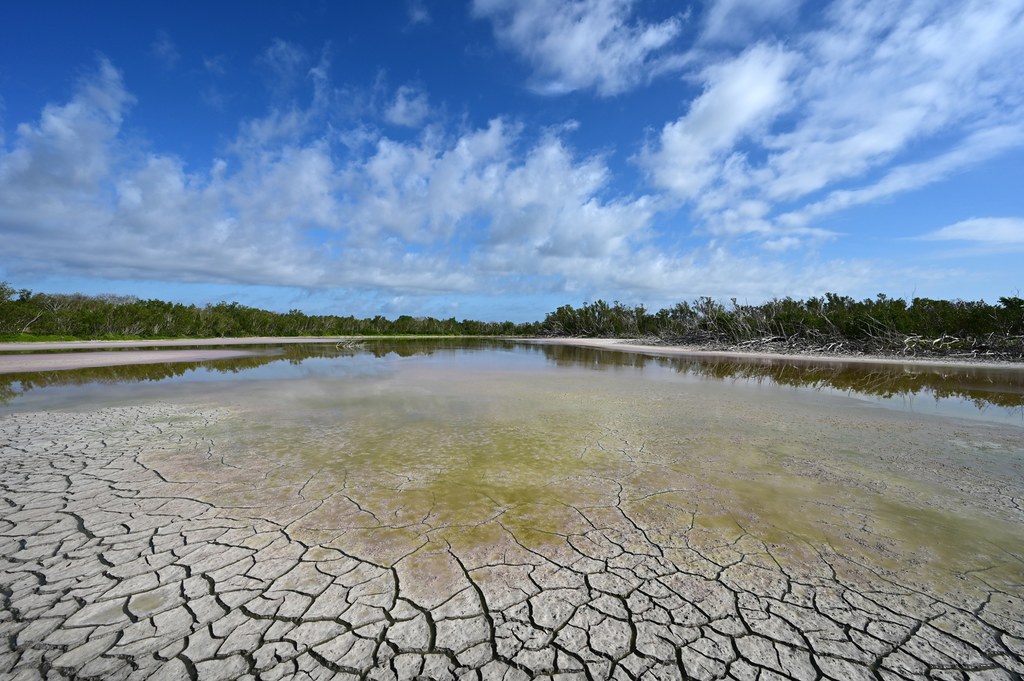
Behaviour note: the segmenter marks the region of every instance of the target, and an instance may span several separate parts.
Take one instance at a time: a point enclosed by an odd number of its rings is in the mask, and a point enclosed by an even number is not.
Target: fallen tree
[[[1003,296],[996,305],[978,301],[950,301],[916,298],[909,302],[884,296],[859,301],[832,293],[806,300],[774,299],[759,305],[738,304],[734,298],[729,307],[707,297],[650,313],[643,308],[599,301],[576,308],[564,306],[546,316],[539,334],[549,336],[643,338],[652,343],[696,346],[705,349],[848,355],[872,354],[889,356],[970,358],[1024,361],[1024,298]]]

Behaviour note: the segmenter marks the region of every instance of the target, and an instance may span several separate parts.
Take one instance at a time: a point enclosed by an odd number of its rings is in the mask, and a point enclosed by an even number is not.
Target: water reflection
[[[557,366],[584,366],[599,370],[654,367],[710,379],[747,381],[813,389],[832,389],[844,392],[883,398],[906,397],[925,395],[939,399],[954,398],[969,402],[980,410],[993,406],[1015,410],[1024,408],[1024,370],[989,366],[958,366],[891,364],[873,364],[843,361],[821,361],[802,358],[741,358],[663,356],[561,345],[531,345]]]
[[[240,374],[278,363],[297,366],[311,359],[328,359],[366,354],[381,359],[391,356],[404,358],[440,354],[454,355],[468,350],[510,348],[516,345],[513,341],[453,338],[449,339],[399,339],[371,340],[348,343],[309,343],[274,345],[176,346],[155,346],[145,348],[151,350],[214,349],[249,350],[257,354],[249,356],[212,360],[158,364],[133,364],[6,374],[0,373],[0,405],[31,391],[53,387],[107,384],[151,383],[205,373],[227,375]],[[103,352],[133,352],[129,349],[102,348]],[[69,352],[64,349],[49,352]],[[10,354],[36,354],[19,352]]]
[[[453,337],[446,338],[420,339],[416,338],[400,339],[364,340],[352,346],[381,358],[391,355],[402,357],[410,357],[418,355],[434,355],[439,354],[452,355],[463,354],[468,350],[512,350],[524,346],[512,340],[490,339],[465,339]]]
[[[203,371],[221,374],[237,374],[278,362],[286,362],[297,365],[312,357],[334,357],[354,354],[357,350],[329,345],[309,344],[268,348],[267,346],[229,346],[233,349],[246,349],[260,353],[249,356],[191,362],[180,362],[161,364],[132,364],[64,370],[57,370],[10,374],[0,374],[0,403],[6,403],[21,395],[34,390],[62,386],[78,386],[94,384],[118,384],[155,382],[176,378]],[[179,346],[175,350],[184,349]]]
[[[478,352],[494,354],[489,360],[499,367],[508,353],[543,358],[544,362],[562,368],[642,371],[649,367],[716,381],[730,380],[819,390],[826,389],[879,398],[926,396],[940,399],[957,399],[983,410],[994,406],[1014,412],[1024,411],[1024,370],[979,365],[970,367],[897,364],[870,364],[842,361],[814,361],[802,358],[740,358],[668,356],[560,345],[526,344],[499,340],[454,338],[450,339],[392,339],[345,344],[316,343],[275,346],[230,346],[255,352],[252,356],[196,362],[129,365],[0,375],[0,405],[31,391],[48,387],[153,382],[200,374],[240,375],[276,363],[295,366],[312,359],[328,359],[361,355],[375,358],[429,356],[455,358]]]

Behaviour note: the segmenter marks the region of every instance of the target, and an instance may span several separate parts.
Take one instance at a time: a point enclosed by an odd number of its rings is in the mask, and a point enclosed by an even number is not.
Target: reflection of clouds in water
[[[681,385],[677,372],[650,364],[665,380],[651,380],[650,371],[597,372],[581,367],[554,371],[532,362],[504,371],[496,353],[492,364],[455,373],[446,361],[399,361],[387,377],[235,383],[225,399],[239,414],[210,434],[224,462],[258,476],[273,469],[273,493],[291,494],[301,486],[308,501],[324,498],[317,511],[296,523],[305,529],[361,527],[378,519],[404,528],[385,541],[375,534],[362,549],[384,563],[431,540],[474,551],[506,527],[528,544],[557,542],[567,533],[583,536],[624,509],[654,537],[668,537],[696,522],[691,538],[740,532],[789,548],[795,541],[828,546],[873,565],[894,565],[920,577],[929,565],[942,573],[983,556],[993,546],[1020,545],[1017,527],[1006,530],[1007,506],[1007,462],[953,442],[955,432],[977,433],[1008,448],[1020,437],[1017,428],[910,416],[893,411],[852,409],[849,398],[764,384],[750,389],[691,376]],[[241,505],[261,503],[267,491],[258,485],[234,501]],[[933,559],[932,547],[956,548]]]
[[[877,364],[819,360],[797,357],[783,359],[706,357],[702,358],[655,356],[635,352],[599,349],[565,345],[539,345],[528,345],[559,366],[584,366],[599,370],[626,368],[641,370],[652,368],[665,369],[702,378],[775,384],[782,386],[820,390],[830,389],[843,393],[880,398],[910,397],[917,395],[938,400],[967,401],[980,410],[992,407],[1001,407],[1019,415],[1024,405],[1024,370],[980,365],[975,367],[945,365]]]
[[[641,372],[654,379],[681,375],[696,380],[730,381],[748,386],[780,386],[867,399],[882,407],[946,416],[971,416],[1016,423],[1024,419],[1024,371],[990,366],[965,367],[820,361],[797,357],[784,359],[657,356],[634,352],[570,346],[452,338],[448,339],[369,340],[354,344],[317,343],[276,346],[231,346],[251,348],[262,354],[249,357],[193,363],[132,365],[0,376],[0,403],[10,403],[34,391],[62,386],[81,386],[84,394],[113,394],[110,390],[131,390],[126,387],[134,383],[157,383],[163,387],[178,383],[216,383],[233,380],[287,380],[380,377],[393,372],[404,359],[421,368],[448,367],[455,376],[460,369],[496,369],[506,371],[585,370]]]

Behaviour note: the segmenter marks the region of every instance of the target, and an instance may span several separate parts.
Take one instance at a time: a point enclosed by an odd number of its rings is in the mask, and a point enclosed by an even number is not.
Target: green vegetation
[[[472,335],[536,335],[537,325],[488,322],[403,316],[391,321],[382,316],[365,319],[333,315],[308,315],[298,310],[280,313],[224,302],[202,307],[155,300],[142,300],[131,296],[34,293],[27,289],[17,290],[6,282],[0,282],[0,340],[137,339],[274,336],[433,335],[451,336]]]
[[[733,298],[730,308],[708,297],[649,314],[642,305],[634,307],[599,300],[576,309],[566,304],[548,315],[540,326],[540,336],[656,338],[666,342],[736,349],[741,348],[911,355],[961,355],[1024,359],[1024,298],[1003,296],[995,306],[981,301],[951,301],[915,298],[910,302],[880,294],[874,299],[858,300],[828,292],[824,297],[795,300],[791,298],[775,299],[759,305],[741,305]]]
[[[398,335],[596,337],[643,338],[715,348],[883,354],[969,356],[1024,360],[1024,297],[1001,297],[997,305],[976,301],[890,298],[883,294],[859,301],[832,293],[804,300],[774,299],[759,305],[739,304],[734,298],[729,307],[707,296],[650,313],[644,307],[598,301],[576,308],[566,304],[535,323],[494,322],[403,316],[391,321],[380,315],[364,319],[334,315],[308,315],[298,310],[280,313],[224,302],[201,307],[128,296],[36,293],[0,282],[0,340],[27,340],[289,336],[394,336]]]

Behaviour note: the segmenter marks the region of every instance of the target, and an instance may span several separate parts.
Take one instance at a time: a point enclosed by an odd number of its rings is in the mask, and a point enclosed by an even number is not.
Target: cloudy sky
[[[558,306],[602,298],[657,307],[700,296],[755,302],[777,296],[846,295],[994,299],[1024,289],[1024,0],[716,0],[690,3],[665,0],[396,0],[389,2],[8,3],[0,27],[0,279],[30,290],[122,293],[200,303],[228,300],[281,310],[533,321]]]

